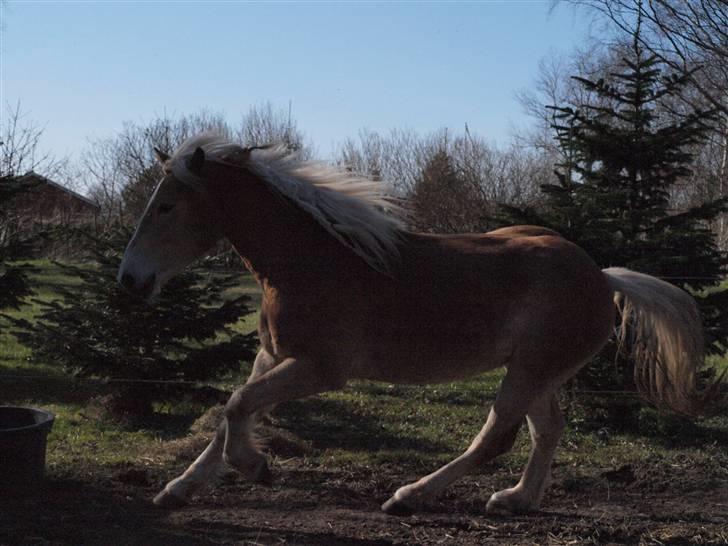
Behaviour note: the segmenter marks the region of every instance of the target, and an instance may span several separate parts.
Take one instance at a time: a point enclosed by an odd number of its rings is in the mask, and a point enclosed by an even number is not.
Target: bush
[[[250,312],[248,295],[225,299],[225,292],[239,281],[240,275],[214,271],[203,263],[178,275],[169,282],[155,303],[151,305],[121,289],[116,280],[122,249],[129,237],[128,231],[120,230],[101,238],[83,234],[91,243],[95,263],[78,266],[57,264],[69,274],[80,278],[80,285],[71,288],[59,287],[60,299],[49,302],[35,301],[42,307],[36,324],[15,320],[17,338],[32,349],[34,359],[58,365],[77,376],[109,379],[118,385],[114,396],[127,400],[125,404],[111,404],[116,407],[137,408],[133,413],[149,413],[154,401],[167,400],[190,388],[185,382],[207,381],[237,370],[242,360],[251,360],[257,343],[254,334],[241,334],[233,326]]]

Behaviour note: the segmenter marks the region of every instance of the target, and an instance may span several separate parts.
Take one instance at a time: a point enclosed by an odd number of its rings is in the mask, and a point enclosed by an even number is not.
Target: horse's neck
[[[242,196],[238,203],[229,202],[227,208],[238,212],[225,215],[229,218],[226,236],[243,259],[246,266],[260,282],[282,288],[286,285],[305,285],[315,278],[317,286],[346,269],[350,274],[365,274],[368,267],[365,262],[331,236],[306,213],[294,205],[263,192],[262,198],[252,202]]]

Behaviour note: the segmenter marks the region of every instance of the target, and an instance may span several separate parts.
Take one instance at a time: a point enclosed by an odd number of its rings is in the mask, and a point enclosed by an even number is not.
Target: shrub
[[[43,362],[57,364],[78,377],[104,378],[116,385],[114,398],[123,398],[127,402],[116,405],[134,413],[149,413],[153,401],[173,398],[182,390],[190,390],[184,383],[207,381],[238,369],[241,361],[253,358],[256,341],[254,334],[243,334],[234,328],[235,324],[250,312],[248,295],[226,298],[226,291],[240,281],[240,274],[231,274],[212,269],[203,262],[171,279],[153,306],[126,292],[116,282],[122,247],[130,236],[126,230],[118,230],[100,239],[84,234],[90,242],[95,261],[81,266],[57,264],[68,273],[81,279],[78,286],[58,288],[61,298],[50,302],[36,301],[42,307],[36,324],[16,320],[15,336],[32,349],[34,358]]]

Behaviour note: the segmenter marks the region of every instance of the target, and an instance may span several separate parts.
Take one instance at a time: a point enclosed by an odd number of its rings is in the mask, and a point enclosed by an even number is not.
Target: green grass
[[[148,455],[148,445],[158,441],[157,433],[146,430],[125,430],[104,420],[98,420],[87,415],[84,405],[65,403],[63,404],[51,404],[44,407],[56,414],[56,421],[49,438],[48,460],[53,467],[68,472],[79,466],[113,466],[121,463],[136,462]]]
[[[305,458],[313,464],[366,465],[395,464],[414,471],[429,471],[463,451],[483,425],[502,376],[501,370],[456,383],[421,387],[399,386],[368,382],[355,382],[343,390],[284,404],[273,415],[274,425],[296,436],[306,447]],[[173,406],[160,407],[159,414],[142,425],[133,427],[102,419],[89,401],[113,391],[114,385],[90,380],[77,381],[43,362],[33,362],[30,353],[4,327],[0,333],[0,404],[14,404],[44,407],[56,413],[57,419],[49,440],[48,460],[51,473],[62,475],[102,474],[125,464],[145,464],[163,467],[178,464],[164,447],[169,440],[187,437],[191,422],[206,409],[204,405],[183,401]],[[678,419],[660,418],[650,410],[641,410],[639,434],[615,431],[580,428],[578,419],[573,415],[557,456],[557,466],[597,465],[608,467],[656,457],[678,462],[686,457],[709,465],[728,449],[728,416],[723,415],[695,424]],[[49,262],[35,262],[37,270],[32,277],[38,299],[47,301],[55,296],[53,285],[73,286],[77,281]],[[526,432],[522,430],[513,452],[494,463],[517,471],[526,462],[529,441]],[[253,279],[246,275],[240,285],[227,295],[249,294],[258,306],[260,297]],[[242,382],[249,367],[246,363],[238,376],[217,385],[230,389]],[[34,318],[38,306],[32,304],[10,314],[30,320]],[[254,328],[258,316],[254,313],[236,326],[243,332]],[[715,359],[714,364],[723,367],[728,366],[726,359]]]
[[[48,260],[40,260],[31,262],[22,262],[33,267],[34,272],[29,275],[34,292],[31,297],[26,299],[26,303],[20,310],[2,310],[6,314],[15,318],[28,320],[32,322],[40,309],[40,304],[35,300],[44,301],[50,301],[56,297],[56,286],[73,287],[81,282],[77,279],[65,274],[63,270]],[[8,328],[4,323],[0,322],[0,374],[8,375],[8,371],[19,372],[36,372],[41,371],[47,374],[54,374],[55,370],[40,363],[30,361],[31,355],[30,350],[21,344],[17,340],[10,332],[13,328]]]

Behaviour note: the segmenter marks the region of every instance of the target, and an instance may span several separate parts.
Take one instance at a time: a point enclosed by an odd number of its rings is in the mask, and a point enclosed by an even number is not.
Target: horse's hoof
[[[165,489],[153,498],[153,504],[158,507],[166,509],[176,509],[187,505],[188,503],[187,499],[173,494]]]
[[[254,483],[266,486],[271,487],[273,483],[273,476],[270,470],[266,460],[265,459],[261,461],[258,467],[255,471],[252,480]]]
[[[507,516],[514,515],[515,512],[509,507],[503,503],[495,501],[491,498],[486,505],[486,514],[493,516]]]
[[[392,497],[381,506],[381,510],[385,513],[392,516],[404,517],[413,515],[415,513],[415,509],[402,501]]]
[[[517,494],[507,491],[502,491],[492,495],[486,505],[486,513],[490,515],[505,516],[529,514],[538,511],[538,508],[533,507],[526,499],[518,498]]]

